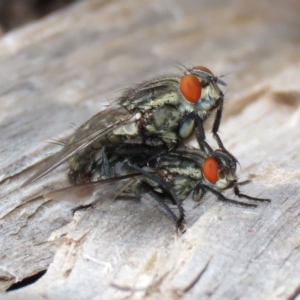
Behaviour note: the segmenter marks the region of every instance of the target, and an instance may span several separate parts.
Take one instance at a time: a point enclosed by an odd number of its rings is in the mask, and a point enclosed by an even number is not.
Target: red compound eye
[[[202,170],[203,174],[207,180],[211,183],[215,183],[218,181],[219,177],[219,166],[215,158],[211,157],[208,157],[204,162],[202,166]]]
[[[180,85],[180,90],[182,94],[186,99],[187,100],[192,103],[197,103],[201,97],[202,87],[200,82],[196,76],[192,74],[187,74],[181,78]]]
[[[212,72],[207,68],[203,66],[198,66],[194,67],[194,69],[198,70],[211,74],[213,76],[214,76]]]

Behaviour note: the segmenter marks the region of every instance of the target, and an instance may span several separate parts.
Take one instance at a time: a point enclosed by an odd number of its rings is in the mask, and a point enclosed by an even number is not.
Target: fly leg
[[[180,125],[179,135],[183,138],[187,137],[191,134],[193,129],[195,129],[195,135],[200,148],[203,151],[207,150],[206,151],[210,154],[213,152],[212,148],[209,146],[205,139],[206,139],[205,133],[203,125],[203,121],[200,117],[197,112],[193,112],[189,114],[183,119],[183,120]],[[217,133],[219,127],[222,114],[222,104],[218,109],[214,123],[213,131],[214,137],[217,136],[218,140],[216,141],[221,141]]]
[[[212,131],[213,135],[217,142],[220,149],[221,148],[223,150],[225,149],[218,134],[218,132],[220,125],[222,117],[223,107],[224,99],[224,95],[222,95],[221,98],[219,98],[220,103],[216,112]]]
[[[206,150],[210,155],[213,151],[212,149],[206,141],[205,139],[206,139],[205,133],[203,125],[203,121],[197,113],[193,112],[193,113],[189,114],[184,121],[184,122],[188,122],[190,117],[196,124],[195,125],[195,134],[196,138],[201,150],[204,151]],[[223,107],[223,101],[222,101],[216,113],[216,114],[213,126],[213,135],[217,142],[219,147],[227,153],[229,152],[224,148],[224,147],[222,142],[217,132],[219,128],[221,120]]]
[[[162,194],[154,190],[155,189],[148,184],[149,183],[142,182],[140,186],[140,192],[144,192],[149,194],[149,195],[153,197],[153,199],[157,201],[162,208],[167,212],[170,217],[174,220],[175,224],[177,224],[179,223],[179,219],[178,218],[166,203],[164,197],[163,199]],[[178,227],[177,225],[177,229],[180,233],[184,233],[185,229],[185,227],[183,221],[181,221],[181,227]]]
[[[223,97],[222,95],[222,99],[219,99],[220,103],[216,112],[214,121],[213,126],[212,132],[214,136],[214,137],[219,135],[217,134],[219,133],[217,133],[219,129],[221,121],[223,109]],[[220,148],[220,145],[219,146]]]
[[[220,201],[228,202],[233,204],[240,205],[248,207],[257,207],[257,205],[255,204],[251,204],[234,200],[228,198],[223,195],[219,192],[208,186],[202,183],[199,183],[196,188],[197,189],[201,189],[201,188],[206,191],[208,191],[215,195]]]
[[[219,148],[221,149],[232,157],[237,162],[238,162],[237,159],[230,154],[224,147],[222,142],[218,134],[219,129],[222,117],[223,107],[223,103],[224,103],[223,99],[224,95],[222,95],[221,98],[219,98],[220,103],[216,112],[212,130],[213,136],[217,142]]]
[[[237,159],[225,148],[218,134],[215,134],[214,137],[216,140],[220,149],[225,153],[237,163],[239,163]]]
[[[194,114],[195,119],[196,123],[196,127],[195,134],[196,138],[201,150],[205,151],[205,148],[210,155],[213,151],[211,147],[209,145],[205,140],[206,138],[204,129],[203,125],[203,121],[200,118],[198,114]]]
[[[217,143],[219,148],[235,161],[237,164],[238,162],[238,161],[224,146],[217,132],[218,132],[222,116],[223,106],[223,100],[221,101],[216,113],[215,118],[213,125],[213,131],[212,129],[213,136]]]
[[[238,187],[236,186],[235,185],[233,189],[235,194],[236,195],[240,198],[244,198],[255,201],[270,202],[272,201],[270,199],[260,198],[254,197],[241,193],[240,192]]]
[[[179,211],[179,216],[176,221],[176,226],[179,231],[181,231],[184,226],[184,210],[182,206],[182,203],[178,198],[176,194],[170,185],[162,179],[158,177],[153,174],[148,172],[141,168],[129,162],[128,161],[128,165],[137,171],[141,174],[160,185],[166,192],[170,194]]]

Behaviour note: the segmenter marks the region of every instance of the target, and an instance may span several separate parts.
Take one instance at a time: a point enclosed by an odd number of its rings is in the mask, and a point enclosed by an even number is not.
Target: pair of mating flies
[[[50,157],[46,165],[31,177],[25,184],[35,181],[68,160],[70,167],[68,177],[72,186],[51,192],[45,196],[51,199],[63,200],[67,198],[79,203],[88,197],[95,196],[97,201],[101,200],[104,194],[112,198],[133,195],[139,199],[143,192],[150,194],[173,219],[179,232],[183,232],[185,228],[182,201],[192,192],[194,201],[200,201],[206,192],[212,192],[219,200],[252,207],[257,205],[229,199],[221,194],[224,189],[232,188],[236,196],[256,201],[271,201],[267,199],[256,198],[240,193],[236,173],[237,159],[227,151],[217,133],[221,121],[224,97],[219,85],[226,85],[221,79],[217,77],[206,67],[199,66],[189,69],[185,69],[180,75],[166,76],[139,84],[132,88],[125,90],[122,96],[117,100],[117,106],[111,106],[97,114],[77,129],[59,152]],[[204,132],[203,123],[215,109],[216,111],[212,132],[218,144],[219,150],[213,150],[206,141]],[[199,149],[193,149],[183,146],[183,140],[187,138],[194,133],[199,145]],[[171,206],[177,207],[178,211],[175,213]]]

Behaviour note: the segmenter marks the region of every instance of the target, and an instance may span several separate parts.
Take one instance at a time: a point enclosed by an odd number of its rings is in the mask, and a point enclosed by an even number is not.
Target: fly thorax
[[[151,99],[148,103],[148,105],[146,105],[142,108],[146,109],[150,109],[162,107],[165,105],[169,105],[176,106],[180,104],[180,100],[178,94],[174,91],[172,92],[166,93],[164,96],[163,94],[159,97],[155,97]]]
[[[137,109],[143,111],[158,108],[168,104],[175,106],[180,104],[180,98],[177,92],[177,87],[178,83],[173,80],[164,80],[165,84],[161,85],[160,81],[156,82],[155,81],[146,83],[129,90],[125,93],[119,101],[119,104],[127,110],[129,111],[133,111]]]
[[[171,106],[162,106],[164,107],[154,109],[145,113],[143,120],[143,126],[147,132],[162,136],[167,135],[171,132],[176,133],[179,123],[181,119],[181,116],[177,109]]]
[[[203,176],[201,170],[197,168],[187,168],[173,167],[169,167],[168,170],[168,172],[175,175],[179,175],[184,177],[186,178],[190,178],[198,180],[201,180]]]
[[[197,184],[198,181],[187,177],[178,175],[179,176],[174,176],[173,183],[172,181],[172,186],[175,192],[181,200],[185,199],[195,188]]]

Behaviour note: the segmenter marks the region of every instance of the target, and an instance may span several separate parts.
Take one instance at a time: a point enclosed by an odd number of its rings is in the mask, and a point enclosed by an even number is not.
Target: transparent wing
[[[114,178],[91,183],[68,187],[56,190],[48,193],[44,195],[44,198],[52,200],[62,201],[66,201],[78,204],[82,204],[89,200],[97,200],[101,201],[108,200],[113,200],[119,196],[127,187],[140,178],[142,178],[142,175],[137,173],[128,175]]]
[[[134,121],[137,119],[136,116],[129,113],[124,109],[120,107],[110,107],[95,115],[89,120],[77,129],[75,133],[71,136],[69,140],[60,151],[49,158],[44,166],[40,169],[21,186],[24,186],[42,177],[50,172],[69,159],[73,156],[80,151],[84,149],[91,144],[96,140],[100,139],[118,127]]]

